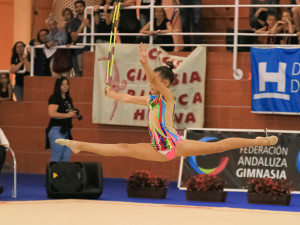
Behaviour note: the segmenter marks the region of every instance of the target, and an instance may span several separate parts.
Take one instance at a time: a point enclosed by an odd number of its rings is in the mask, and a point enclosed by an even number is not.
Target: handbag
[[[53,56],[53,71],[57,73],[61,73],[69,71],[73,66],[72,62],[72,58],[69,50],[65,49],[57,49]]]

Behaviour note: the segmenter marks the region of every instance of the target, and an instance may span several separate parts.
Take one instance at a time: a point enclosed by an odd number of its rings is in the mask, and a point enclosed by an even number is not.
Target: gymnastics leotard
[[[149,131],[151,139],[151,143],[156,150],[167,158],[172,159],[176,157],[175,150],[176,145],[182,140],[182,138],[173,127],[173,117],[175,102],[171,104],[166,104],[166,102],[161,95],[151,95],[149,103]]]

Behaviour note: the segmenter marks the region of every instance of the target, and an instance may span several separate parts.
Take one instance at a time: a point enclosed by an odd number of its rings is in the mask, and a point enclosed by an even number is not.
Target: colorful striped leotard
[[[163,97],[159,95],[151,95],[149,103],[149,130],[151,139],[151,143],[156,150],[167,158],[171,159],[176,157],[175,152],[175,147],[182,139],[181,137],[173,127],[173,116],[175,101],[173,103],[167,104]]]

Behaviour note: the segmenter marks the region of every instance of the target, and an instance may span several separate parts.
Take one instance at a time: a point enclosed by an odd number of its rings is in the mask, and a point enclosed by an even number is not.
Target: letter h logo
[[[285,63],[280,62],[279,65],[278,73],[272,72],[266,72],[267,67],[267,63],[266,62],[263,62],[259,63],[259,92],[264,92],[262,93],[254,94],[253,98],[255,99],[270,98],[282,99],[286,100],[290,100],[290,96],[288,94],[284,94],[284,93],[286,89],[286,68],[287,64]],[[265,92],[266,90],[266,83],[268,82],[277,83],[277,92]],[[276,93],[278,92],[284,92],[282,93]]]

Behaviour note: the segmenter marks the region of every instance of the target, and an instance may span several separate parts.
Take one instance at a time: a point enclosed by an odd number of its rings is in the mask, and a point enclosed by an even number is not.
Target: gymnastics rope
[[[118,22],[120,8],[121,0],[117,0],[117,5],[115,6],[113,18],[111,30],[110,37],[109,47],[108,58],[107,70],[106,79],[107,77],[106,85],[109,85],[110,87],[110,83],[112,75],[113,66],[114,58],[114,54],[116,39],[117,26]],[[113,40],[113,45],[112,43]]]

